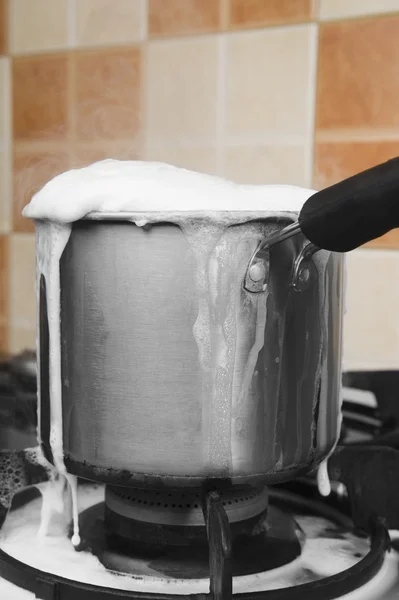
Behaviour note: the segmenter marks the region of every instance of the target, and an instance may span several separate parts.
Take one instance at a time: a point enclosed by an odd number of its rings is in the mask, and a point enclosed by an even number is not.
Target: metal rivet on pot
[[[249,270],[249,275],[252,281],[257,282],[259,282],[265,279],[266,275],[266,269],[264,264],[262,261],[258,261],[251,266]]]
[[[312,260],[314,254],[319,251],[319,248],[310,243],[304,246],[297,259],[294,266],[293,283],[294,289],[299,292],[306,290],[312,282],[312,279],[317,279],[317,271]]]
[[[301,283],[304,284],[308,283],[308,282],[310,278],[310,270],[308,266],[304,266],[304,267],[300,269],[300,271],[298,275],[298,278]]]

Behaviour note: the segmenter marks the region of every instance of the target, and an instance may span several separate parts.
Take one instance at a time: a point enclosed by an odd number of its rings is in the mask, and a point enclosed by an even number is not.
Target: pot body
[[[300,235],[271,248],[268,292],[253,295],[242,286],[244,270],[264,233],[264,221],[246,223],[225,229],[198,273],[201,251],[197,256],[180,227],[172,223],[161,223],[145,229],[128,222],[82,220],[75,223],[60,262],[62,407],[64,460],[68,471],[82,476],[123,485],[196,485],[205,478],[227,479],[240,484],[260,480],[266,484],[290,478],[313,468],[332,450],[339,433],[341,360],[342,295],[342,257],[321,250],[314,258],[316,267],[309,285],[299,293],[292,285],[294,267],[305,241]],[[41,437],[46,452],[51,459],[49,435],[48,342],[45,283],[42,276],[40,317],[41,405]],[[211,302],[204,308],[204,283],[211,275],[220,287],[207,291]]]

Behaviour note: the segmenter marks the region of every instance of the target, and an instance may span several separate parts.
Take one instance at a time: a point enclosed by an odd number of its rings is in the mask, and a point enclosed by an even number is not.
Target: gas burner
[[[151,571],[154,576],[194,579],[209,577],[209,553],[207,533],[202,510],[202,491],[178,489],[163,491],[157,490],[120,488],[106,486],[105,505],[101,503],[85,511],[80,517],[81,535],[92,551],[107,568],[136,575],[141,573],[140,561],[146,559],[146,572]],[[229,518],[232,548],[232,576],[240,576],[263,572],[282,566],[292,561],[300,555],[304,535],[290,512],[268,504],[268,494],[266,487],[253,490],[249,488],[230,489],[220,493],[220,502]]]
[[[106,486],[105,504],[109,511],[131,520],[148,522],[161,525],[180,526],[204,526],[204,522],[201,503],[203,495],[202,489],[188,488],[153,489],[149,488],[130,488],[114,486]],[[247,487],[232,487],[220,491],[221,502],[224,507],[229,520],[230,524],[247,521],[262,515],[267,510],[268,496],[266,487],[251,488]]]

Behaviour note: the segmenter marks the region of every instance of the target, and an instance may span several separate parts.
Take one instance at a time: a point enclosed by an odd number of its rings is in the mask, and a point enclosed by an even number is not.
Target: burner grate
[[[108,588],[69,580],[54,574],[44,572],[26,565],[0,550],[0,574],[7,580],[36,594],[36,597],[48,600],[56,600],[61,598],[65,600],[112,600],[117,598],[129,600],[211,600],[216,597],[228,600],[230,593],[224,595],[225,587],[219,596],[217,588],[213,587],[211,592],[207,594],[201,593],[181,594],[167,593],[152,593]],[[324,600],[338,597],[358,588],[371,579],[380,570],[389,541],[388,534],[380,519],[374,519],[371,534],[371,547],[369,553],[354,566],[337,574],[324,579],[301,584],[286,588],[272,589],[265,591],[239,593],[240,600],[294,600],[298,598],[305,598],[313,600]],[[278,492],[276,499],[283,498],[289,503],[291,495],[284,492]],[[318,503],[321,516],[325,513],[329,502]],[[309,503],[298,497],[294,502],[304,502],[304,508]],[[272,501],[277,491],[272,490],[271,495]],[[219,571],[214,574],[218,577]]]

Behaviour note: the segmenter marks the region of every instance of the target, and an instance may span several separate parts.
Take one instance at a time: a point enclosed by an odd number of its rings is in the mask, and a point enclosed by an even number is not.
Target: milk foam
[[[285,185],[261,186],[239,185],[215,176],[206,175],[157,162],[129,161],[121,161],[109,159],[95,163],[87,167],[68,171],[57,176],[46,184],[32,199],[23,212],[24,216],[33,219],[47,219],[63,223],[72,222],[82,218],[92,212],[148,212],[171,211],[280,211],[299,212],[304,202],[315,192],[311,190]]]
[[[327,497],[331,492],[331,486],[329,478],[328,469],[328,465],[327,460],[323,460],[319,466],[317,474],[317,480],[319,492],[322,496]]]

